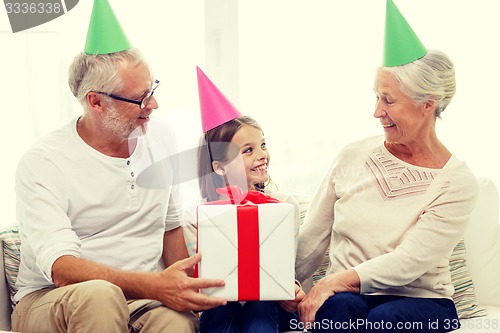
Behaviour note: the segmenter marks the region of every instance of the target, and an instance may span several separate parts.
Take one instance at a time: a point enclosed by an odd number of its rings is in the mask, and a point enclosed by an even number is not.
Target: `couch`
[[[490,178],[479,177],[480,189],[479,197],[472,215],[472,220],[464,236],[465,243],[467,247],[466,257],[467,261],[467,265],[471,274],[475,292],[479,305],[483,307],[487,310],[487,316],[468,319],[461,321],[462,325],[460,332],[500,332],[500,239],[499,204],[499,195],[498,190],[494,182]]]
[[[462,316],[471,316],[471,318],[461,320],[462,327],[455,332],[500,332],[500,234],[499,211],[499,195],[495,184],[489,178],[479,178],[481,191],[473,214],[471,223],[464,237],[464,243],[458,243],[451,261],[452,273],[458,281],[455,287],[457,291],[454,297],[455,302],[461,310]],[[19,240],[17,232],[17,226],[13,225],[0,229],[0,268],[1,272],[0,277],[0,332],[10,330],[10,323],[11,303],[10,294],[17,267]],[[313,284],[317,274],[309,282]]]

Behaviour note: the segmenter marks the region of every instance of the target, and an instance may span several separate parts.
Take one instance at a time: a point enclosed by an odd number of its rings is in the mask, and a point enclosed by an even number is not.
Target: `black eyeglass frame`
[[[111,94],[103,92],[96,91],[96,93],[102,94],[117,100],[134,104],[139,105],[140,109],[144,109],[149,103],[150,100],[154,93],[154,92],[158,87],[160,83],[160,81],[156,79],[155,79],[154,83],[155,85],[149,93],[144,96],[141,100],[134,100],[126,98],[113,94]]]

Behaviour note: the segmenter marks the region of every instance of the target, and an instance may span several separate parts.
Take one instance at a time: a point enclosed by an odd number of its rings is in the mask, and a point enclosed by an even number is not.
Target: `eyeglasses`
[[[103,94],[112,98],[116,100],[122,101],[134,104],[139,105],[140,109],[144,109],[149,103],[156,89],[158,88],[160,81],[156,79],[154,82],[155,85],[150,92],[149,92],[140,100],[134,100],[122,97],[117,95],[105,93],[106,92],[97,92],[95,93]]]

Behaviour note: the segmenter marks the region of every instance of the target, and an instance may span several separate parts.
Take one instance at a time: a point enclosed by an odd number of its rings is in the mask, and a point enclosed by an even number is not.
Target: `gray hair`
[[[75,57],[69,68],[68,84],[73,94],[86,110],[86,97],[89,92],[96,91],[111,93],[120,90],[123,84],[118,74],[118,64],[123,63],[127,63],[133,66],[146,63],[142,55],[138,49],[133,48],[128,50],[107,54],[86,54],[82,52]]]
[[[413,62],[401,66],[389,67],[382,67],[383,70],[393,74],[396,79],[400,82],[402,91],[418,104],[427,101],[432,100],[437,102],[437,106],[435,112],[436,117],[440,118],[442,113],[449,104],[456,91],[456,85],[454,65],[448,56],[442,52],[435,50],[428,50],[428,53],[423,57]]]

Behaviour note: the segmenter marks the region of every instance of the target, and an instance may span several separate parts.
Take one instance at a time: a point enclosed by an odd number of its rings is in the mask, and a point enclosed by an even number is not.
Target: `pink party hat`
[[[197,65],[197,71],[198,87],[200,107],[202,125],[202,129],[204,133],[224,123],[242,116],[240,113],[213,83],[203,72]]]

